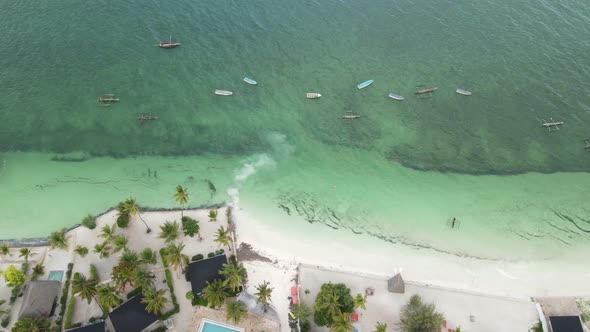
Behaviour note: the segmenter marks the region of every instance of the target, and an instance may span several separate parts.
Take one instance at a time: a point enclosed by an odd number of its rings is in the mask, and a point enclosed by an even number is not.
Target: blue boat
[[[399,95],[397,95],[393,93],[389,93],[388,97],[389,95],[389,97],[394,99],[397,100],[404,100],[404,97]]]
[[[364,88],[372,84],[373,84],[374,80],[368,80],[366,81],[361,83],[357,85],[357,88],[360,89]]]
[[[249,84],[253,85],[257,85],[257,81],[253,80],[253,79],[246,77],[242,80]]]

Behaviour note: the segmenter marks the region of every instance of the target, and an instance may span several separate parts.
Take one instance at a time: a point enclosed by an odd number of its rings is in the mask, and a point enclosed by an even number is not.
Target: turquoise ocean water
[[[590,189],[590,151],[583,148],[583,140],[590,138],[590,40],[590,4],[580,1],[363,1],[103,1],[24,1],[0,3],[1,46],[0,105],[0,231],[2,238],[40,236],[55,228],[76,223],[85,213],[98,213],[132,194],[146,207],[173,207],[172,190],[177,183],[189,187],[192,207],[227,201],[229,188],[240,186],[241,205],[272,226],[277,219],[326,224],[326,228],[345,228],[383,240],[458,254],[490,258],[548,258],[586,247],[590,230],[590,209],[587,199]],[[109,107],[98,107],[96,100],[102,93],[115,93],[122,101]],[[412,93],[418,84],[439,87],[431,98],[419,99]],[[541,127],[543,118],[566,122],[560,131],[551,133]],[[154,46],[171,35],[183,46],[166,51]],[[144,124],[134,119],[144,111],[159,116],[159,120]],[[360,119],[349,123],[340,118],[347,110],[361,115]],[[370,78],[376,83],[360,92],[354,86]],[[213,95],[214,89],[233,90],[232,98]],[[402,103],[386,97],[390,91],[407,97]],[[51,160],[74,155],[86,161],[70,162]],[[321,92],[322,99],[306,100],[305,92]],[[454,93],[456,87],[474,92],[469,98]],[[240,81],[247,75],[260,83],[255,87]],[[449,228],[452,217],[458,220],[456,229]]]

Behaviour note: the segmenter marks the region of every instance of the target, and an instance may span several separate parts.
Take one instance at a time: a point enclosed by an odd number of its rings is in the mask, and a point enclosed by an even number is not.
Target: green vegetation
[[[217,279],[210,283],[208,281],[206,286],[203,291],[203,297],[207,302],[209,307],[214,308],[219,308],[229,296],[223,281],[219,279]]]
[[[350,319],[350,313],[346,312],[340,312],[333,317],[333,321],[330,327],[330,330],[334,332],[350,332],[354,329],[352,323]]]
[[[63,230],[51,232],[50,236],[48,240],[49,243],[52,249],[57,248],[64,250],[67,250],[68,246],[69,235],[68,237],[66,234],[66,229],[64,228]]]
[[[145,310],[149,313],[153,313],[157,315],[161,315],[164,311],[165,307],[169,300],[165,296],[166,290],[164,289],[156,290],[155,286],[147,289],[142,292],[143,296],[142,303],[146,304],[146,308]]]
[[[130,219],[129,215],[127,214],[121,214],[117,217],[116,222],[117,226],[120,228],[125,228],[128,226]]]
[[[165,313],[159,318],[162,320],[164,320],[179,312],[180,310],[178,302],[174,292],[173,282],[171,273],[169,269],[165,270],[166,281],[169,288],[171,299],[172,299],[173,307],[172,309]]]
[[[96,244],[93,251],[98,254],[99,254],[100,259],[109,257],[109,252],[111,248],[108,244],[108,241],[105,240],[102,244]]]
[[[435,305],[430,303],[424,303],[419,295],[413,295],[405,306],[401,310],[400,315],[401,327],[404,332],[436,332],[441,325],[444,319],[443,315],[436,311]]]
[[[122,235],[115,235],[113,238],[113,244],[114,246],[113,253],[116,253],[126,248],[128,243],[128,239],[126,236]]]
[[[95,279],[98,283],[100,281],[99,278],[98,272],[97,271],[95,265],[91,264],[89,265],[90,277],[91,279]]]
[[[377,322],[374,332],[386,332],[387,328],[387,324],[385,323]]]
[[[11,331],[12,332],[50,332],[50,324],[49,320],[45,319],[24,318],[16,322]]]
[[[36,254],[34,252],[33,254],[29,248],[21,248],[19,251],[19,257],[24,257],[25,261],[25,263],[28,263],[28,259],[31,255],[32,256]]]
[[[311,310],[305,303],[301,302],[300,303],[293,305],[291,309],[292,312],[295,316],[297,318],[301,321],[307,321],[312,312],[311,311]]]
[[[15,288],[19,288],[25,283],[26,279],[26,277],[24,273],[13,265],[9,265],[7,269],[4,271],[0,272],[1,275],[3,276],[8,287]]]
[[[68,304],[66,314],[64,325],[64,329],[66,329],[66,330],[71,328],[71,324],[74,306],[75,306],[75,297],[72,295]]]
[[[85,257],[88,253],[88,248],[85,247],[80,245],[77,245],[74,251],[77,254],[82,257]]]
[[[541,321],[539,321],[533,325],[530,329],[530,332],[544,332]]]
[[[145,248],[140,254],[140,260],[142,264],[156,264],[157,262],[157,253],[153,251],[149,248]]]
[[[180,271],[184,272],[184,266],[187,265],[189,260],[187,255],[183,254],[184,246],[182,242],[177,245],[170,243],[164,250],[164,254],[163,258],[166,262],[165,264],[170,266],[177,271],[182,270]]]
[[[98,236],[105,239],[105,243],[111,243],[113,240],[116,234],[116,228],[115,224],[111,225],[112,226],[104,225],[101,229],[101,234]]]
[[[66,279],[62,288],[62,294],[60,298],[60,308],[59,315],[57,316],[63,317],[64,313],[66,309],[66,303],[68,298],[68,294],[71,281],[73,265],[73,263],[69,263],[68,266],[66,274]]]
[[[0,325],[1,327],[6,328],[10,322],[10,321],[9,317],[6,317],[1,320]]]
[[[224,278],[224,285],[228,287],[236,293],[242,285],[246,276],[246,270],[241,263],[231,262],[228,264],[223,264],[223,269],[219,272]]]
[[[357,294],[355,298],[353,299],[354,303],[354,309],[356,309],[360,308],[364,310],[366,310],[366,297],[360,294]]]
[[[37,264],[33,267],[31,279],[34,280],[35,280],[40,276],[44,274],[44,269],[43,265],[39,264]]]
[[[146,233],[150,233],[152,231],[151,230],[141,216],[140,209],[140,208],[135,198],[132,197],[123,202],[123,210],[125,213],[131,217],[137,215],[141,221],[142,221],[146,228]]]
[[[210,210],[209,212],[209,216],[210,222],[215,222],[217,219],[217,210]]]
[[[195,234],[199,233],[200,228],[197,220],[191,218],[186,216],[185,216],[181,218],[182,229],[186,237],[187,236],[194,237]]]
[[[231,320],[236,324],[238,324],[241,319],[247,315],[246,305],[242,302],[234,300],[230,300],[226,305],[226,318],[227,320]]]
[[[257,296],[257,303],[259,303],[263,305],[265,313],[271,299],[271,295],[273,290],[273,288],[269,287],[269,283],[265,281],[256,287],[257,292],[253,295]]]
[[[89,214],[83,218],[81,222],[81,225],[89,229],[95,229],[96,225],[97,227],[97,222],[95,217]]]
[[[188,202],[188,198],[189,198],[187,189],[183,187],[179,184],[176,188],[176,192],[174,195],[175,200],[181,205],[181,217],[183,217],[183,215],[184,205]]]
[[[179,225],[176,221],[170,222],[171,221],[166,221],[163,226],[162,224],[160,227],[161,231],[158,237],[164,239],[166,243],[172,242],[178,238],[180,234],[179,231]]]
[[[119,260],[118,264],[113,267],[111,275],[111,279],[115,282],[121,291],[124,291],[128,284],[133,284],[133,278],[140,264],[140,261],[137,253],[126,248]]]
[[[10,254],[10,250],[7,244],[4,244],[0,245],[0,254],[3,255],[8,255]]]
[[[218,243],[221,247],[221,245],[226,246],[230,249],[231,237],[229,231],[229,229],[227,229],[222,226],[217,229],[216,235],[214,241]]]
[[[314,321],[316,325],[331,327],[334,321],[340,318],[340,314],[349,314],[353,312],[354,306],[354,301],[350,293],[350,289],[341,283],[337,284],[328,283],[322,285],[320,291],[317,296],[314,305]]]
[[[205,257],[201,254],[196,254],[198,255],[194,255],[191,259],[191,261],[194,261],[192,262],[196,261],[201,260]]]
[[[97,293],[97,288],[98,280],[92,278],[86,278],[83,274],[76,272],[74,275],[72,282],[72,290],[74,294],[79,294],[82,299],[86,300],[89,304],[94,297],[94,300]],[[99,302],[97,299],[96,301],[98,304]]]
[[[133,285],[134,287],[138,287],[145,290],[154,286],[154,282],[155,276],[152,272],[144,268],[138,268],[133,275],[132,280]]]
[[[97,287],[98,302],[102,309],[107,312],[110,312],[112,308],[116,307],[122,302],[122,298],[120,293],[116,286],[112,285],[104,284],[106,285],[101,285]]]

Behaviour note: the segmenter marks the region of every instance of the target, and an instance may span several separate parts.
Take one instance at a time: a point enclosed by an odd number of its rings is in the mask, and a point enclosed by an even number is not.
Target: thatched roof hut
[[[388,290],[389,292],[402,294],[405,293],[405,284],[403,279],[400,273],[397,273],[396,275],[388,280]]]
[[[28,286],[23,298],[23,302],[18,317],[20,319],[27,317],[34,318],[49,318],[53,304],[57,297],[60,287],[60,282],[51,280],[42,280],[40,281],[31,281]]]

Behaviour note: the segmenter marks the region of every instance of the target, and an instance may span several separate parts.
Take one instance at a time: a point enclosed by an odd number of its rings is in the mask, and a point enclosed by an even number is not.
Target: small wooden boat
[[[169,48],[174,48],[181,45],[181,43],[173,42],[171,36],[169,42],[160,42],[158,46],[158,47],[162,48],[171,49]]]
[[[113,94],[106,95],[106,94],[99,98],[98,97],[98,101],[104,103],[110,103],[117,102],[121,99],[117,98],[115,98]]]
[[[366,81],[361,83],[357,85],[358,90],[359,89],[362,89],[374,83],[374,80],[368,80]]]
[[[356,119],[360,118],[360,115],[351,114],[347,114],[342,116],[343,119]]]
[[[252,85],[257,85],[257,81],[256,81],[250,78],[246,77],[242,80],[245,82]]]
[[[141,115],[137,117],[137,120],[146,121],[152,120],[156,120],[159,118],[156,116],[152,115],[149,113],[142,113]]]
[[[108,107],[112,105],[107,103],[105,104],[101,104],[98,106],[104,107]]]
[[[438,89],[438,87],[431,87],[433,88],[417,89],[415,93],[416,94],[422,94],[432,92]]]
[[[393,99],[398,100],[404,100],[404,97],[393,93],[389,93],[389,95],[388,96]]]
[[[233,92],[225,90],[215,90],[215,93],[216,95],[229,96],[233,95]]]
[[[306,94],[306,98],[311,99],[313,99],[320,98],[322,95],[318,93],[311,93],[311,92]]]
[[[471,96],[472,94],[471,92],[466,90],[460,89],[456,89],[456,93],[467,96]]]

